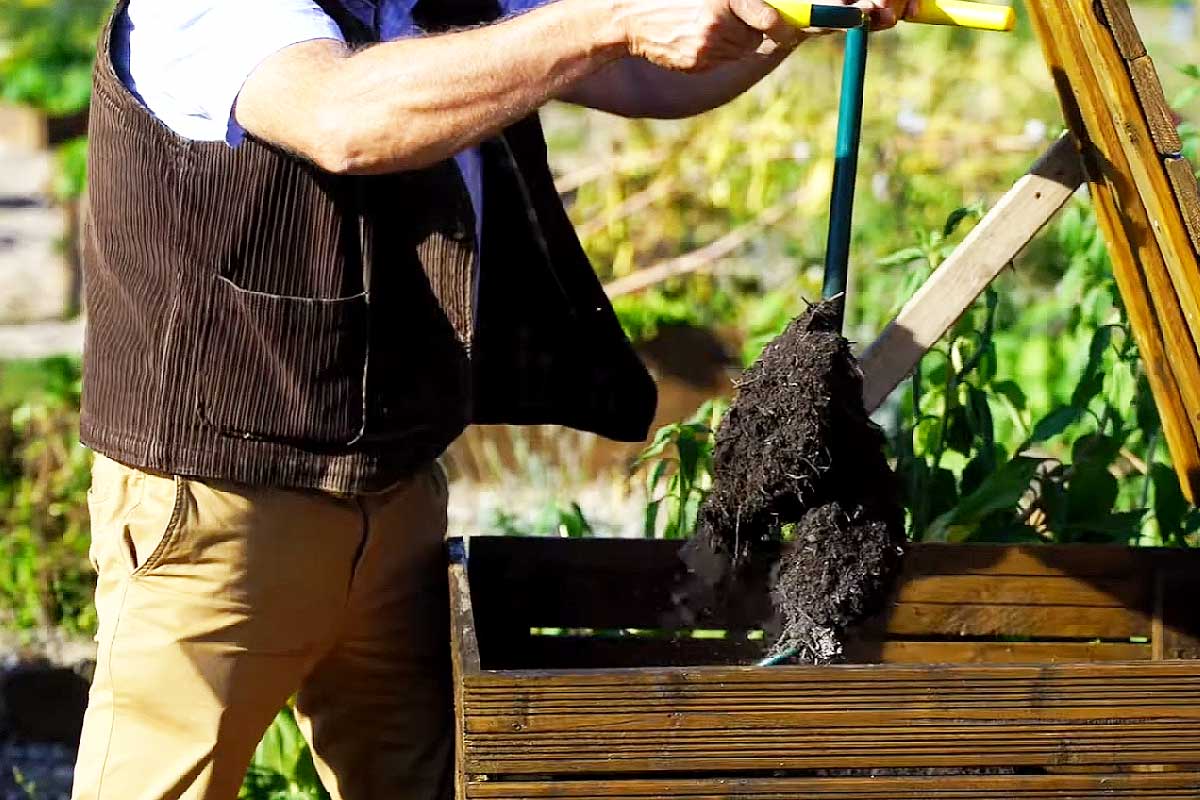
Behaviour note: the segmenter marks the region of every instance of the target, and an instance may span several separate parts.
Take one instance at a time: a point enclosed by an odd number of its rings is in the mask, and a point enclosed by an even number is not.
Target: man
[[[97,455],[90,498],[99,618],[99,659],[76,770],[75,800],[232,800],[255,746],[274,714],[291,697],[325,785],[338,800],[446,798],[453,775],[444,560],[446,483],[435,459],[468,423],[563,424],[634,442],[644,437],[654,410],[654,385],[626,342],[555,193],[535,112],[554,97],[629,116],[684,116],[721,105],[769,73],[801,38],[760,0],[561,0],[531,10],[534,0],[121,0],[99,47],[91,119],[90,206],[83,240],[88,325],[82,434]],[[893,22],[901,0],[860,0],[882,27]]]

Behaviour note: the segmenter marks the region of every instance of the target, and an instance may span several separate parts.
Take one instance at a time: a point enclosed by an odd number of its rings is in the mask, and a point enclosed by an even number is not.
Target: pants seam
[[[130,584],[127,579],[122,590],[121,597],[111,635],[108,642],[108,656],[106,660],[106,664],[108,671],[108,680],[111,692],[110,711],[110,723],[104,751],[100,766],[100,773],[96,782],[96,800],[101,800],[103,793],[103,788],[107,771],[107,766],[113,747],[117,714],[117,688],[113,660],[116,639],[118,635],[129,590]]]

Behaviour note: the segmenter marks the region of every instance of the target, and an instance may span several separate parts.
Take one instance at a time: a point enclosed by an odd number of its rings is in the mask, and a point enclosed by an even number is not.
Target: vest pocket
[[[362,436],[364,418],[364,375],[366,370],[368,313],[365,293],[331,300],[283,296],[242,289],[223,277],[217,278],[206,323],[207,341],[201,364],[200,416],[223,435],[317,445],[349,445]]]

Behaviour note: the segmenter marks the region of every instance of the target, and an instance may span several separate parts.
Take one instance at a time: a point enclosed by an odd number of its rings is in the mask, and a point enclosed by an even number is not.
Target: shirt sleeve
[[[552,0],[499,0],[504,16],[510,16],[525,12],[554,1]]]
[[[203,141],[225,141],[236,147],[246,135],[234,118],[235,102],[244,83],[262,61],[287,46],[317,39],[344,40],[336,23],[312,0],[167,0],[130,0],[123,26],[124,42],[114,41],[114,60],[125,59],[121,76],[152,113],[182,137]]]

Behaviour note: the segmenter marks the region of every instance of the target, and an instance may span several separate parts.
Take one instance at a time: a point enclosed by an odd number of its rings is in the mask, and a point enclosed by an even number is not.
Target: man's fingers
[[[798,33],[795,27],[786,21],[777,10],[761,0],[730,0],[730,8],[737,17],[748,26],[778,43],[790,43],[798,40]]]
[[[852,5],[861,9],[869,16],[872,28],[878,30],[894,27],[904,15],[909,5],[909,0],[841,0],[846,5]]]

